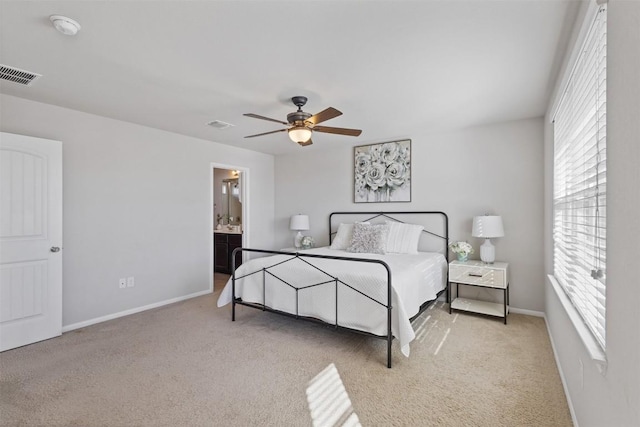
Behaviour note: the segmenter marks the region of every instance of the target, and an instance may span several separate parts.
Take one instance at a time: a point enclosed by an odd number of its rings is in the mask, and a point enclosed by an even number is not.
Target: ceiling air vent
[[[210,126],[220,130],[228,128],[234,126],[233,124],[228,123],[218,120],[214,120],[207,123]]]
[[[0,80],[5,80],[9,81],[23,85],[29,86],[42,75],[35,73],[4,65],[0,64]]]

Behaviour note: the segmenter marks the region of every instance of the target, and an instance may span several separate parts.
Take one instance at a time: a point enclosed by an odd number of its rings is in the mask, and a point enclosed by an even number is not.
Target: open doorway
[[[212,190],[212,207],[211,211],[212,223],[212,290],[214,291],[224,285],[232,271],[234,264],[232,258],[233,249],[245,245],[248,229],[247,189],[248,170],[227,165],[212,164],[211,184]],[[242,257],[240,253],[235,260],[236,269],[242,262]]]

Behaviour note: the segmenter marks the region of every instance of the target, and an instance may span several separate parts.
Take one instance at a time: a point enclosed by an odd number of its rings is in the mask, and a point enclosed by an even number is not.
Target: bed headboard
[[[372,211],[355,211],[353,212],[332,212],[329,216],[329,243],[331,243],[340,223],[349,223],[367,221],[374,223],[383,223],[388,220],[403,223],[423,225],[424,229],[418,247],[419,250],[425,252],[435,252],[442,253],[448,261],[448,244],[449,240],[448,227],[448,217],[445,212],[437,211],[380,211],[376,212]]]

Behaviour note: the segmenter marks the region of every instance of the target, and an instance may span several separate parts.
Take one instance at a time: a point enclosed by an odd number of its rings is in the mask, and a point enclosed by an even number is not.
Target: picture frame
[[[354,147],[354,203],[377,203],[400,202],[411,202],[411,139],[400,140]]]

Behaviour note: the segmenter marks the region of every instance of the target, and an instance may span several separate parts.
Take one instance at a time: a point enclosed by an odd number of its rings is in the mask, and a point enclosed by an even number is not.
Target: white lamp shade
[[[290,223],[290,230],[309,230],[309,217],[306,215],[297,214],[299,215],[295,215],[291,216]]]
[[[504,237],[503,223],[501,216],[492,216],[486,215],[484,216],[478,216],[474,217],[472,231],[472,237],[491,238]]]
[[[310,129],[304,126],[297,126],[288,130],[288,134],[290,138],[293,142],[299,143],[303,143],[308,141],[311,137],[312,133]]]

